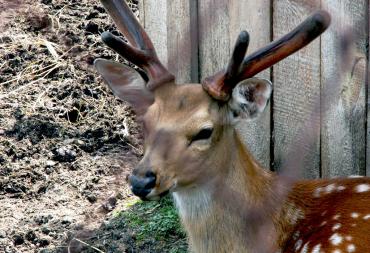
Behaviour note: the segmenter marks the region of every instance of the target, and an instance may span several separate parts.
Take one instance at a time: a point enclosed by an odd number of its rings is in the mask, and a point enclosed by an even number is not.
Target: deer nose
[[[151,191],[154,187],[156,182],[156,175],[151,171],[147,171],[144,176],[138,176],[134,174],[133,174],[129,177],[129,181],[131,185],[131,189],[133,193],[141,198],[145,199],[145,198]]]

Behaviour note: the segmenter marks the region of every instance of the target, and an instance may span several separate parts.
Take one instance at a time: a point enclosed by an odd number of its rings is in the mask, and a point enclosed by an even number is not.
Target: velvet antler
[[[276,41],[272,42],[265,47],[248,56],[244,60],[240,60],[241,56],[243,59],[248,42],[241,42],[249,39],[242,39],[247,36],[245,31],[240,34],[233,53],[232,57],[226,70],[221,71],[212,76],[206,78],[202,83],[204,89],[215,99],[223,101],[227,101],[232,90],[238,82],[251,77],[280,61],[308,44],[326,30],[330,23],[330,16],[326,11],[320,10],[309,17],[292,31]]]
[[[119,38],[108,32],[104,32],[102,35],[102,40],[110,47],[127,60],[142,69],[148,77],[147,87],[151,90],[153,90],[160,85],[174,80],[174,76],[162,65],[158,58],[153,45],[149,37],[143,28],[139,23],[127,5],[123,0],[100,0],[109,14],[121,32],[127,39],[131,45],[129,45]]]

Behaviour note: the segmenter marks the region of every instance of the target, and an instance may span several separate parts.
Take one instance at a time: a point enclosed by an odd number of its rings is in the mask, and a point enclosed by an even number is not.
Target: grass
[[[181,226],[179,216],[171,198],[167,197],[162,199],[159,201],[143,201],[135,199],[135,200],[127,202],[125,210],[115,213],[115,218],[124,218],[126,227],[135,234],[135,243],[138,245],[144,245],[155,241],[162,247],[164,247],[168,250],[165,252],[176,253],[185,253],[187,248],[185,232]]]

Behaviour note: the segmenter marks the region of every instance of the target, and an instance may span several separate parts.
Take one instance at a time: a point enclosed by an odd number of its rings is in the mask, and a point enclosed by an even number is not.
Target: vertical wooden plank
[[[366,175],[370,177],[370,87],[369,83],[370,79],[370,65],[369,61],[370,55],[369,51],[370,31],[370,4],[368,0],[368,4],[367,9],[368,11],[366,16],[367,22],[367,29],[368,35],[367,33],[368,40],[367,57],[367,61],[366,65],[367,69],[367,73],[365,83],[367,88],[366,93],[367,91],[367,122],[366,127],[367,125],[366,142]]]
[[[143,24],[145,29],[152,41],[154,45],[158,55],[162,63],[166,66],[168,66],[168,53],[167,46],[168,42],[167,40],[168,36],[167,31],[167,26],[168,22],[167,17],[167,0],[154,0],[156,1],[150,0],[142,0],[139,6],[143,10],[139,10],[142,17]]]
[[[365,141],[366,137],[365,122],[366,113],[365,92],[366,58],[366,51],[367,33],[366,29],[367,23],[366,19],[367,1],[363,0],[354,1],[348,0],[339,1],[333,0],[322,0],[322,5],[324,9],[328,10],[332,17],[332,23],[329,29],[322,37],[322,46],[321,50],[322,60],[321,70],[323,91],[326,84],[335,80],[339,73],[343,59],[339,48],[340,42],[340,35],[346,29],[350,29],[354,36],[356,48],[354,50],[354,54],[349,61],[345,63],[348,67],[348,71],[342,74],[341,82],[339,83],[341,92],[333,100],[334,104],[330,106],[328,110],[322,114],[322,144],[321,148],[322,158],[322,169],[324,177],[328,177],[352,175],[365,175]],[[322,99],[334,95],[327,92],[327,94],[322,94]]]
[[[230,1],[230,39],[233,44],[241,30],[247,30],[250,35],[250,43],[247,54],[252,52],[268,44],[271,38],[270,0],[266,0],[250,1]],[[252,121],[241,122],[237,128],[244,141],[257,159],[264,167],[269,168],[270,164],[271,133],[270,124],[271,113],[269,104],[264,113],[258,118]],[[267,69],[256,76],[271,80],[270,79],[270,69]]]
[[[258,1],[250,0],[231,1],[215,0],[203,0],[198,2],[199,39],[200,74],[202,79],[216,72],[225,67],[228,61],[238,34],[243,30],[247,30],[250,34],[251,39],[248,51],[250,53],[259,48],[267,44],[270,40],[270,0],[262,0]],[[250,150],[261,164],[267,168],[270,166],[270,109],[269,106],[260,118],[253,121],[247,121],[241,122],[238,127],[238,131]],[[267,70],[258,75],[260,76],[269,79],[271,71]]]
[[[301,127],[310,116],[316,102],[320,100],[320,41],[317,39],[309,45],[298,52],[279,63],[275,65],[273,70],[274,88],[273,99],[274,103],[273,108],[274,134],[274,166],[277,171],[281,170],[281,163],[285,158],[289,156],[290,147],[296,142],[299,132],[305,130]],[[294,28],[316,9],[314,5],[303,5],[301,1],[291,0],[275,0],[273,3],[273,37],[276,39],[282,36]],[[320,177],[320,131],[317,132],[309,144],[301,143],[302,149],[302,158],[296,159],[301,161],[297,168],[304,178],[316,178]]]
[[[198,54],[197,37],[197,17],[193,14],[198,12],[196,10],[197,4],[192,0],[141,0],[139,4],[141,20],[155,47],[158,55],[160,59],[176,77],[176,83],[198,82],[198,71],[197,61]]]
[[[198,10],[199,32],[199,49],[200,79],[202,80],[206,77],[213,74],[223,68],[224,68],[228,61],[232,44],[229,37],[230,20],[229,17],[229,6],[228,1],[216,0],[204,0],[202,1],[198,1]]]

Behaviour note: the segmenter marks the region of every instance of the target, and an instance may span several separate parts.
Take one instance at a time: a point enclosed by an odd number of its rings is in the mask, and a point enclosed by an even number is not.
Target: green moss
[[[185,233],[181,227],[178,215],[174,207],[171,199],[168,197],[164,198],[158,202],[147,202],[139,201],[135,204],[131,206],[131,208],[120,214],[126,219],[128,224],[131,228],[135,230],[138,239],[141,238],[145,238],[155,236],[155,239],[160,240],[164,240],[170,236],[176,236],[185,237]]]
[[[135,233],[135,239],[138,244],[144,244],[153,239],[163,245],[168,245],[168,252],[173,253],[181,253],[186,252],[186,236],[184,231],[181,226],[177,212],[170,197],[166,197],[161,199],[159,202],[155,201],[151,202],[144,201],[138,201],[129,205],[127,209],[117,214],[119,217],[124,218],[127,228]]]

